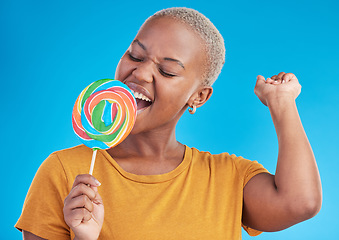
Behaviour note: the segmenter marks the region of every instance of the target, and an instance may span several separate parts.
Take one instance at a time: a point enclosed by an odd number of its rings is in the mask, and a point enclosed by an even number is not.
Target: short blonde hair
[[[210,86],[213,84],[219,75],[225,61],[225,49],[224,40],[220,33],[210,20],[205,16],[199,12],[193,9],[182,7],[174,7],[172,8],[164,9],[157,12],[146,21],[156,17],[171,17],[190,26],[202,39],[204,41],[206,50],[207,58],[208,63],[203,78],[203,84]]]

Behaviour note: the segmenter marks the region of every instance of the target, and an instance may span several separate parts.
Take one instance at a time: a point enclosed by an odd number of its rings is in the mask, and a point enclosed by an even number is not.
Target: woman
[[[262,231],[279,231],[314,216],[321,207],[321,185],[315,159],[299,118],[295,102],[301,88],[296,77],[291,73],[281,73],[265,80],[264,76],[258,76],[255,93],[270,110],[279,141],[279,153],[276,174],[271,176],[260,164],[226,153],[215,155],[185,146],[176,140],[175,127],[182,114],[191,106],[193,113],[208,100],[212,93],[212,85],[222,68],[225,52],[222,37],[210,21],[194,10],[183,8],[171,8],[156,13],[144,23],[127,51],[122,57],[116,69],[116,78],[128,85],[136,94],[138,105],[136,124],[131,133],[121,144],[109,150],[99,152],[94,175],[102,182],[102,186],[96,178],[87,174],[88,163],[82,159],[90,159],[91,149],[81,146],[53,153],[40,167],[27,196],[22,215],[15,227],[23,230],[24,239],[199,239],[241,239],[241,224],[250,235],[257,235]]]

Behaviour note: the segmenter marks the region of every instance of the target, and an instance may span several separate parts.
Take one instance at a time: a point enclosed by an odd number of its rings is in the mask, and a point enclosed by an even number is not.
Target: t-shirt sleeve
[[[70,230],[67,224],[65,223],[63,213],[63,202],[69,191],[67,178],[62,165],[57,155],[53,153],[44,161],[38,170],[33,180],[26,197],[23,207],[22,213],[15,227],[21,231],[24,230],[46,239],[70,239]]]
[[[242,178],[243,184],[243,189],[245,186],[251,178],[260,173],[270,173],[265,169],[262,164],[260,164],[256,161],[252,161],[245,159],[241,157],[235,157],[233,154],[232,157],[234,157],[237,170],[239,174]],[[251,236],[256,236],[262,233],[262,232],[251,228],[242,224],[243,229]]]

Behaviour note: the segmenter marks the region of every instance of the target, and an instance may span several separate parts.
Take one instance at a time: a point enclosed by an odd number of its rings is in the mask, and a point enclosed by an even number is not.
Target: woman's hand
[[[299,116],[295,100],[299,94],[301,89],[297,79],[294,74],[281,72],[278,76],[273,76],[265,81],[264,77],[259,75],[255,89],[255,93],[263,103],[269,107],[273,122],[276,130],[279,147],[278,160],[275,175],[264,173],[254,176],[246,185],[244,189],[244,203],[242,220],[245,225],[257,229],[264,231],[278,231],[315,216],[319,212],[322,202],[322,194],[320,177],[315,158],[310,144],[308,140]]]
[[[301,86],[298,81],[297,77],[292,73],[286,73],[282,72],[277,75],[275,75],[265,81],[264,77],[260,75],[257,76],[257,82],[254,91],[260,100],[264,105],[268,106],[272,103],[278,102],[282,100],[293,100],[293,101],[297,98],[301,91]]]
[[[98,192],[97,187],[101,185],[94,177],[88,174],[78,175],[75,180],[71,191],[64,201],[64,207],[63,211],[66,224],[71,228],[75,235],[75,239],[80,240],[91,240],[98,239],[103,224],[104,216],[104,206],[101,197]]]

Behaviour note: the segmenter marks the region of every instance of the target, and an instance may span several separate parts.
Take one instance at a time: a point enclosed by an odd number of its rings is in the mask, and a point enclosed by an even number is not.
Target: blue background
[[[82,0],[32,1],[2,0],[0,4],[1,37],[0,42],[1,95],[1,144],[3,148],[1,160],[2,166],[2,198],[1,239],[20,239],[22,234],[13,227],[20,214],[25,196],[38,167],[51,152],[80,144],[72,130],[71,115],[74,102],[81,90],[90,83],[101,78],[113,78],[118,61],[133,39],[143,21],[156,11],[166,7],[181,6],[195,8],[210,18],[225,38],[227,60],[221,75],[215,84],[213,97],[193,115],[186,113],[177,127],[177,138],[185,144],[215,153],[227,151],[262,163],[270,172],[274,174],[278,148],[276,136],[268,109],[258,100],[253,92],[257,73],[268,77],[282,71],[295,73],[303,87],[297,103],[302,120],[317,159],[323,186],[323,205],[319,214],[312,219],[277,233],[264,233],[255,239],[337,239],[338,214],[337,199],[339,195],[335,177],[337,172],[339,121],[339,29],[338,0],[309,1],[252,1],[248,0],[238,1],[110,1],[106,0],[96,1]],[[251,238],[244,232],[243,239]]]

